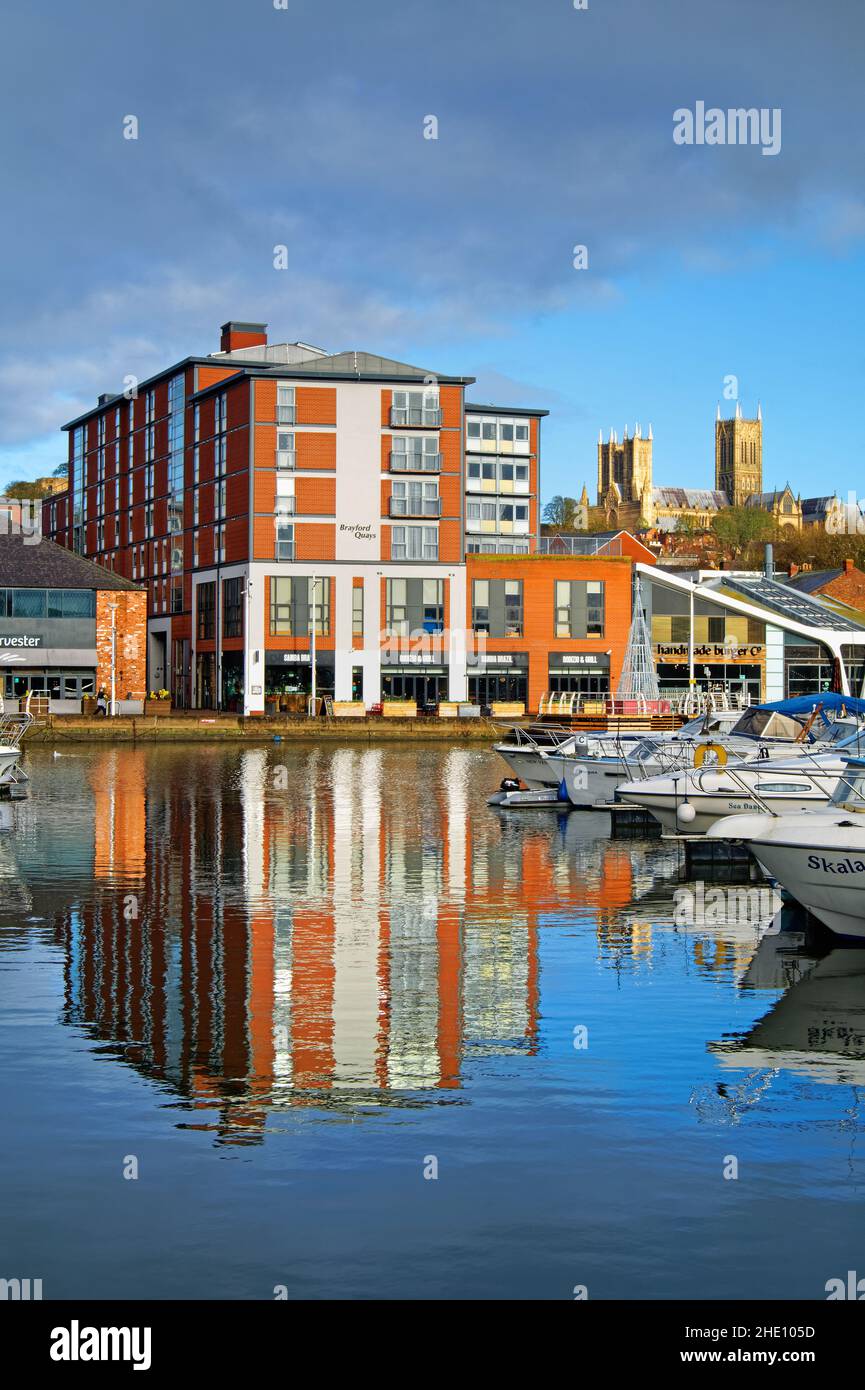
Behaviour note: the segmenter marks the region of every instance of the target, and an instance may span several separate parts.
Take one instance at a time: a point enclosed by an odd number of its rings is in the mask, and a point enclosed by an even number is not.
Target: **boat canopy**
[[[785,700],[759,705],[754,708],[773,711],[792,716],[809,716],[819,705],[823,718],[829,712],[840,714],[847,713],[861,716],[865,715],[865,700],[832,692],[818,692],[809,695],[790,698]]]

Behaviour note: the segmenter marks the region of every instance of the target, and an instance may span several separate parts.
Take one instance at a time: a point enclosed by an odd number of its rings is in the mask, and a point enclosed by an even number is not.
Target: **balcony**
[[[439,473],[441,469],[441,453],[400,453],[390,452],[389,459],[391,472],[422,472]]]
[[[275,510],[275,515],[278,522],[281,518],[295,515],[295,502],[296,500],[294,496],[277,496]]]
[[[277,405],[277,425],[293,426],[296,422],[296,407],[293,405]]]
[[[441,428],[442,413],[440,408],[391,407],[390,414],[390,427],[433,428]]]
[[[290,471],[295,469],[296,465],[296,451],[290,451],[278,450],[276,456],[276,466],[278,471]]]
[[[426,517],[437,518],[441,516],[441,498],[411,498],[393,497],[389,498],[389,516],[394,517]]]

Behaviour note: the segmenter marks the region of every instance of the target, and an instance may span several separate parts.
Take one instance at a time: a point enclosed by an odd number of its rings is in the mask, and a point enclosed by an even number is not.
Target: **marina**
[[[268,1298],[275,1283],[308,1297],[566,1297],[576,1281],[604,1299],[653,1297],[817,1298],[835,1267],[854,1267],[862,1237],[859,1082],[865,1065],[865,1030],[856,1023],[858,968],[825,929],[759,891],[744,910],[707,910],[714,891],[686,878],[680,839],[611,836],[608,811],[519,812],[485,806],[504,764],[489,748],[418,742],[393,746],[109,747],[28,748],[28,799],[11,804],[0,832],[0,1042],[16,1064],[3,1083],[7,1259],[41,1273],[46,1296]],[[733,1150],[747,1169],[748,1183],[723,1184],[720,1163]],[[780,1249],[774,1235],[793,1201],[798,1217]],[[129,1154],[140,1163],[137,1183],[120,1176]],[[64,1184],[51,1180],[62,1152]],[[438,1181],[423,1179],[434,1155]]]

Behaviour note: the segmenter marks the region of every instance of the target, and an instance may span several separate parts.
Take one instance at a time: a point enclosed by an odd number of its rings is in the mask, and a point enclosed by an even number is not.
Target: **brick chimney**
[[[853,558],[846,558],[843,563],[843,569],[845,574],[849,574],[852,573],[855,567]]]
[[[267,345],[267,324],[235,321],[230,321],[221,326],[221,342],[220,351],[225,352],[231,352],[241,348]]]

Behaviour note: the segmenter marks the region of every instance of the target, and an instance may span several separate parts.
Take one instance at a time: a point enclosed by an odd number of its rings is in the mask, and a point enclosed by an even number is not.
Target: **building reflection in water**
[[[491,817],[477,853],[466,776],[471,755],[457,749],[430,762],[430,782],[416,789],[389,776],[393,759],[384,749],[341,749],[300,755],[253,748],[222,764],[199,756],[171,761],[158,750],[110,749],[88,763],[93,822],[93,893],[61,913],[66,949],[65,1019],[122,1050],[124,1058],[203,1109],[218,1112],[217,1130],[240,1143],[262,1133],[268,1113],[285,1106],[421,1102],[425,1093],[458,1089],[467,1058],[534,1053],[538,1042],[538,935],[536,903],[549,895],[550,864],[544,834],[528,835],[515,855]],[[230,785],[214,780],[228,766],[234,771]]]

